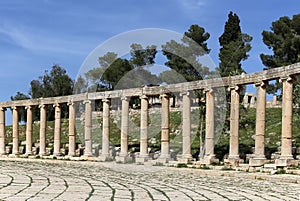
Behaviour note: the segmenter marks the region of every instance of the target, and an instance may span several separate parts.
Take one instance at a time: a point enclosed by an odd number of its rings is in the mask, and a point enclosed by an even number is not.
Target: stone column
[[[54,156],[58,156],[60,155],[60,151],[61,135],[61,108],[60,104],[54,104],[53,107],[55,107],[55,120],[54,137],[54,150],[53,154]]]
[[[252,166],[259,166],[263,165],[266,161],[265,152],[265,123],[266,117],[265,119],[266,113],[266,89],[267,81],[262,81],[264,82],[255,83],[255,85],[257,89],[257,93],[256,114],[256,119],[255,148],[254,158],[250,158],[249,164]]]
[[[140,97],[141,101],[141,111],[140,130],[140,153],[138,158],[136,158],[136,162],[140,162],[142,163],[147,161],[149,157],[148,150],[148,98],[145,94]]]
[[[128,141],[129,123],[129,98],[127,97],[122,97],[122,105],[121,130],[121,151],[119,157],[117,157],[117,161],[121,162],[125,162],[129,160],[128,155]]]
[[[207,89],[205,90],[206,98],[206,118],[205,116],[206,121],[206,125],[205,130],[206,130],[205,143],[205,154],[203,159],[201,160],[200,158],[200,163],[208,165],[213,163],[217,163],[220,161],[215,157],[214,150],[214,145],[215,145],[214,141],[214,137],[215,129],[214,131],[215,126],[214,117],[214,96],[213,89]]]
[[[102,139],[102,152],[99,158],[101,161],[105,161],[109,159],[110,157],[109,150],[110,132],[110,100],[106,98],[102,100],[103,102],[103,122]]]
[[[230,116],[230,135],[229,154],[228,159],[229,159],[231,163],[238,163],[239,159],[239,97],[240,99],[239,92],[239,86],[234,86],[229,88],[231,93],[231,97]]]
[[[293,100],[292,102],[293,94],[293,81],[292,77],[285,77],[280,79],[283,85],[282,94],[282,126],[281,147],[281,154],[280,158],[275,161],[276,166],[285,166],[294,165],[295,161],[293,160],[292,149],[292,120]]]
[[[42,155],[46,155],[46,126],[47,122],[46,115],[46,104],[45,106],[44,104],[39,106],[40,110],[40,148],[39,155],[44,156]]]
[[[27,116],[26,129],[26,150],[25,155],[32,155],[32,134],[33,126],[32,111],[32,107],[30,106],[26,106],[25,108],[27,112]]]
[[[182,105],[182,147],[182,158],[180,159],[179,160],[180,163],[187,163],[191,162],[192,158],[191,151],[191,118],[190,120],[191,114],[191,107],[190,92],[183,92],[185,93],[181,93],[182,99],[183,104]]]
[[[162,162],[168,162],[169,158],[170,160],[169,146],[170,148],[169,129],[169,122],[170,124],[169,117],[169,96],[168,94],[164,94],[160,96],[161,100],[161,108],[162,106],[161,113],[161,154],[159,158],[160,158]]]
[[[0,155],[4,155],[6,154],[5,141],[6,130],[5,129],[5,114],[6,108],[1,107],[0,110]]]
[[[12,154],[14,155],[18,155],[19,153],[19,132],[18,115],[18,108],[16,107],[12,107],[13,113],[13,143]]]
[[[90,100],[86,100],[85,102],[84,100],[85,108],[85,143],[84,156],[88,157],[93,155],[92,152],[92,104]]]
[[[68,103],[69,109],[69,149],[68,156],[73,157],[71,156],[75,156],[76,141],[75,130],[75,119],[76,121],[75,114],[75,109],[73,101]]]

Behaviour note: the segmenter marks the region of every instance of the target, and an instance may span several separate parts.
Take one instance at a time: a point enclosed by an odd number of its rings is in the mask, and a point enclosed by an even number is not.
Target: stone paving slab
[[[163,167],[146,165],[124,164],[117,164],[113,162],[100,163],[92,162],[84,162],[45,160],[34,160],[26,163],[27,159],[23,160],[15,159],[17,160],[0,160],[0,200],[27,200],[29,201],[40,200],[118,200],[122,201],[129,200],[166,200],[170,201],[207,200],[282,200],[293,200],[298,201],[300,193],[300,175],[272,175],[260,173],[231,172],[194,169],[183,169],[168,167]]]

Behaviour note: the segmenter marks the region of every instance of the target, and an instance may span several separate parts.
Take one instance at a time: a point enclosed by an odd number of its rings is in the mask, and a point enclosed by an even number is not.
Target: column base
[[[193,160],[192,156],[190,155],[183,155],[182,157],[178,158],[178,163],[183,164],[191,164]]]
[[[276,159],[275,162],[275,166],[278,167],[285,167],[294,166],[298,166],[299,162],[296,160],[292,158],[287,158],[289,159],[283,158],[278,158],[280,159]]]
[[[17,158],[21,155],[18,153],[16,154],[9,154],[8,157],[11,158]]]
[[[135,162],[138,163],[139,163],[143,164],[149,160],[149,156],[147,155],[145,156],[140,156],[135,158]]]
[[[170,160],[170,158],[164,157],[160,157],[154,161],[157,163],[160,163],[165,164],[169,162]]]
[[[267,161],[266,158],[250,158],[249,161],[249,165],[253,167],[257,167],[264,166],[264,165]]]
[[[115,158],[116,162],[123,163],[129,163],[133,161],[131,157],[127,155],[125,156],[116,156]]]
[[[216,155],[207,155],[205,156],[203,157],[205,158],[201,158],[199,162],[201,166],[202,165],[208,165],[215,164],[219,163],[219,159],[214,156]]]
[[[238,155],[236,156],[229,156],[229,157],[228,159],[224,159],[224,164],[227,166],[239,166],[239,164],[245,162],[241,159],[240,159]]]
[[[112,157],[108,155],[100,155],[99,158],[98,156],[96,160],[99,161],[104,162],[108,161],[112,161]]]

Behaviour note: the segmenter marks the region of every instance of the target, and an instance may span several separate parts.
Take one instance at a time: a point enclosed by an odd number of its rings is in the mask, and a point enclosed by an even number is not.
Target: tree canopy
[[[240,26],[240,20],[236,13],[230,12],[228,16],[228,20],[225,24],[224,32],[219,38],[220,47],[221,45],[219,56],[220,63],[218,69],[222,77],[232,75],[238,75],[245,71],[242,68],[241,61],[246,60],[249,55],[247,54],[251,49],[250,41],[252,41],[252,37],[247,34],[242,33]]]

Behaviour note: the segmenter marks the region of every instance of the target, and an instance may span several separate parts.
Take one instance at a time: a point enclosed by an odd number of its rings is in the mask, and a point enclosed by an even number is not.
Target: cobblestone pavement
[[[299,200],[300,184],[295,182],[281,182],[273,180],[250,179],[241,176],[250,173],[243,173],[237,177],[227,177],[222,174],[216,175],[205,175],[200,172],[196,173],[192,173],[187,170],[176,168],[145,165],[107,163],[77,162],[45,162],[0,161],[0,200],[39,200],[98,200],[102,201],[109,200],[176,200],[180,201],[195,200],[253,200],[257,201],[262,200]],[[298,177],[300,176],[290,175],[292,177]]]

